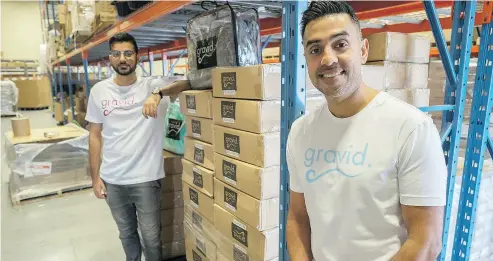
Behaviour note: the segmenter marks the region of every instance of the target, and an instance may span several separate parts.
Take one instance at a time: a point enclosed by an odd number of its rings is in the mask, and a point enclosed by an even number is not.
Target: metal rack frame
[[[432,31],[436,42],[437,47],[431,50],[430,56],[440,57],[447,75],[445,96],[443,105],[419,108],[424,112],[443,112],[441,135],[444,153],[448,168],[447,201],[445,213],[442,252],[438,260],[445,260],[449,230],[453,192],[456,176],[458,154],[463,122],[469,60],[471,56],[478,56],[478,66],[474,89],[473,102],[470,119],[462,187],[460,195],[454,242],[452,249],[452,260],[469,260],[476,208],[485,151],[489,151],[493,158],[493,139],[488,133],[488,126],[493,104],[492,74],[493,42],[492,4],[489,0],[480,4],[475,1],[388,1],[386,2],[352,2],[362,25],[363,35],[379,32],[390,31],[409,33],[413,32]],[[285,234],[286,217],[289,206],[289,175],[284,154],[288,134],[292,123],[304,113],[306,97],[305,90],[306,65],[303,57],[299,23],[302,13],[309,4],[305,1],[267,1],[251,3],[236,1],[230,3],[261,5],[280,11],[281,17],[269,17],[261,19],[261,33],[264,47],[278,46],[282,43],[282,53],[280,59],[282,66],[281,150],[280,228],[279,260],[289,260]],[[88,97],[90,90],[88,72],[89,64],[104,61],[106,54],[104,44],[110,37],[119,32],[135,33],[138,44],[143,47],[139,50],[141,61],[154,61],[182,57],[186,57],[186,40],[179,30],[162,29],[163,22],[174,23],[187,17],[200,6],[191,1],[157,1],[114,24],[116,25],[98,34],[91,40],[52,63],[53,71],[57,68],[61,91],[62,76],[60,66],[65,65],[70,73],[70,65],[83,64]],[[472,45],[472,33],[475,25],[482,26],[481,41],[480,46]],[[52,13],[54,22],[56,15],[53,1],[40,0],[46,4],[46,14]],[[452,29],[452,37],[449,52],[443,33],[444,29]],[[53,91],[57,90],[57,76],[53,72]],[[73,99],[70,92],[73,113]],[[158,32],[159,37],[150,32]],[[149,69],[152,74],[152,62]],[[166,73],[163,65],[163,76]],[[69,86],[71,81],[69,72]]]

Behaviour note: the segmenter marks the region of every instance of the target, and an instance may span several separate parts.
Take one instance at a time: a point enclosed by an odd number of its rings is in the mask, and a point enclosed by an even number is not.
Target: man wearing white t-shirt
[[[138,49],[135,39],[127,33],[120,33],[110,39],[110,62],[117,76],[102,81],[93,86],[89,98],[86,119],[90,124],[89,146],[90,168],[94,192],[97,197],[106,200],[119,230],[121,240],[127,261],[141,261],[142,245],[146,261],[161,261],[161,234],[160,214],[161,180],[165,175],[163,166],[162,147],[165,113],[170,102],[169,97],[189,88],[188,81],[180,81],[172,83],[159,79],[141,79],[136,77],[135,71],[138,60]],[[141,228],[142,244],[140,240],[137,228]]]
[[[387,94],[370,88],[362,82],[361,67],[366,61],[369,48],[368,40],[362,38],[358,20],[352,8],[345,2],[313,1],[302,16],[302,33],[305,57],[310,78],[315,87],[325,95],[327,103],[294,122],[288,138],[286,155],[290,176],[290,204],[287,226],[287,242],[291,260],[302,261],[428,261],[435,260],[440,251],[443,221],[443,209],[446,199],[447,171],[438,131],[429,117],[416,108]]]

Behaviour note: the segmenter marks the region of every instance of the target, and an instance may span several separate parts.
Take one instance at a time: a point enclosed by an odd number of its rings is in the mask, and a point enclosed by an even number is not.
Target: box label
[[[237,208],[237,193],[230,189],[226,187],[224,187],[224,201],[226,205],[226,207],[230,209],[235,212],[236,212]]]
[[[30,176],[47,175],[51,174],[52,170],[52,162],[27,162],[25,166],[26,172],[26,176]]]
[[[197,237],[196,240],[196,245],[198,250],[201,251],[204,256],[207,256],[206,245],[204,240]]]
[[[234,244],[233,247],[233,260],[236,261],[249,261],[249,257],[246,250],[236,244]]]
[[[236,174],[236,169],[237,169],[236,165],[232,163],[225,160],[223,160],[222,165],[222,173],[225,181],[234,185],[238,184],[237,183]]]
[[[193,260],[191,261],[202,261],[202,257],[198,254],[196,253],[194,249],[192,249],[192,258]]]
[[[190,198],[191,201],[193,206],[198,207],[199,203],[199,199],[198,192],[194,190],[191,188],[189,188],[189,192]]]
[[[192,119],[191,122],[192,135],[197,138],[200,138],[201,136],[201,122],[197,120]]]
[[[183,122],[182,120],[173,119],[169,118],[168,120],[168,124],[166,132],[166,137],[170,139],[176,140],[180,140],[180,136],[179,133],[181,129]]]
[[[203,176],[199,173],[201,172],[197,172],[195,168],[194,168],[192,172],[193,172],[193,184],[200,188],[203,188]]]
[[[232,224],[232,237],[237,240],[242,244],[247,247],[248,247],[248,233],[245,228],[241,224],[237,224],[239,223],[235,221]]]
[[[234,157],[239,157],[240,151],[240,143],[239,136],[226,133],[224,135],[224,146],[226,154],[227,154]]]
[[[236,79],[236,72],[225,72],[221,73],[221,84],[224,96],[225,95],[235,95],[236,93],[237,88]]]
[[[234,123],[235,121],[236,102],[226,101],[221,101],[221,115],[223,122],[230,123]]]
[[[193,95],[186,95],[186,106],[188,110],[189,113],[191,113],[195,114],[196,112],[196,103],[195,96]]]
[[[216,53],[217,37],[215,36],[209,38],[197,41],[196,52],[196,56],[197,68],[198,70],[217,66],[217,58]]]
[[[202,218],[199,214],[194,211],[192,211],[192,224],[198,228],[198,229],[202,231],[203,230],[202,225]]]
[[[194,151],[194,160],[199,163],[204,164],[205,153],[202,146],[195,146]],[[198,145],[197,143],[196,145]]]

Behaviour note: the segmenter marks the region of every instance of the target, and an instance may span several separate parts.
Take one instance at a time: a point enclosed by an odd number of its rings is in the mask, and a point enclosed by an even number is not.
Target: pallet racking
[[[493,141],[488,132],[488,126],[493,104],[492,62],[493,58],[493,25],[492,18],[493,3],[489,1],[408,1],[356,2],[351,2],[361,22],[363,35],[385,31],[402,32],[406,33],[432,31],[437,46],[431,49],[430,57],[440,57],[447,76],[446,85],[446,93],[443,105],[419,108],[426,112],[443,112],[441,134],[445,159],[448,167],[447,201],[444,224],[442,253],[438,260],[445,260],[445,250],[449,247],[453,248],[452,260],[469,260],[478,197],[485,151],[493,155]],[[61,66],[66,65],[68,73],[68,82],[71,87],[70,71],[71,65],[83,65],[85,73],[85,81],[89,93],[88,65],[106,63],[108,48],[106,43],[110,37],[119,32],[130,32],[137,38],[141,62],[149,61],[150,72],[152,76],[152,61],[163,60],[163,75],[165,75],[164,62],[168,59],[186,57],[186,42],[184,28],[187,19],[203,11],[201,4],[193,1],[156,1],[117,22],[107,30],[95,35],[92,39],[51,63],[52,71],[58,70],[58,76],[53,72],[53,94],[58,89],[57,79],[62,82]],[[282,67],[282,80],[281,151],[284,152],[288,133],[292,122],[304,113],[305,105],[305,67],[299,30],[299,23],[302,13],[307,7],[307,1],[230,1],[231,5],[256,6],[262,11],[261,28],[263,47],[282,46],[281,61]],[[453,187],[456,177],[457,164],[464,110],[469,61],[471,56],[478,56],[478,67],[474,87],[473,101],[469,126],[462,186],[453,246],[448,246],[446,240],[450,230],[449,224],[453,197]],[[286,216],[289,200],[289,176],[284,156],[281,160],[280,217],[280,243],[279,260],[288,260],[285,233]],[[51,18],[56,25],[54,1],[42,0],[41,12],[48,25]],[[480,46],[472,44],[474,26],[482,26]],[[449,51],[443,33],[444,28],[452,31]],[[70,92],[72,109],[74,103]],[[264,62],[276,62],[271,59]]]

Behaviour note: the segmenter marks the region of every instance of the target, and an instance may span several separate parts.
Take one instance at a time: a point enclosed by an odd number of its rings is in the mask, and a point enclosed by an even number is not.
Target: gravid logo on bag
[[[235,102],[227,101],[221,101],[221,115],[223,122],[230,123],[234,123],[235,121],[236,104]]]
[[[168,118],[168,127],[166,135],[167,138],[175,140],[180,140],[180,136],[179,133],[183,122],[180,120]]]
[[[198,70],[203,69],[217,66],[217,58],[216,53],[217,37],[215,36],[208,38],[197,42],[196,56],[197,62],[197,66]]]
[[[221,74],[221,84],[224,96],[225,95],[235,95],[237,90],[236,79],[236,72],[224,72],[222,73]]]

